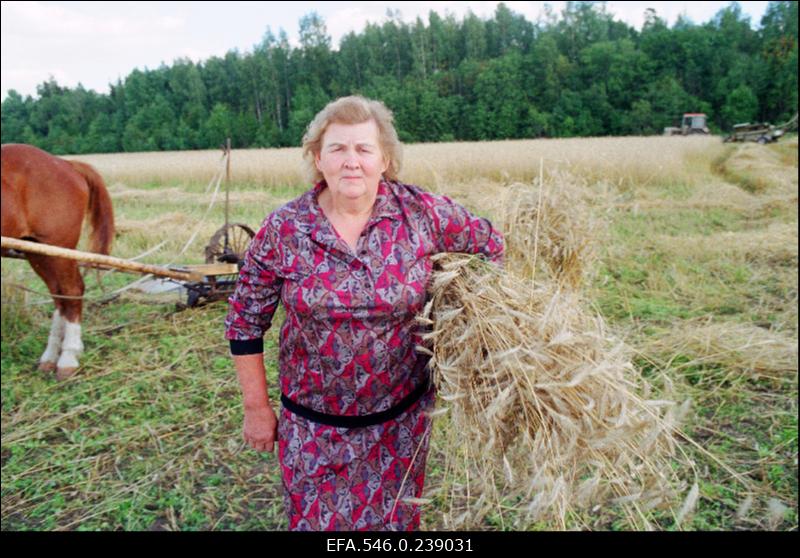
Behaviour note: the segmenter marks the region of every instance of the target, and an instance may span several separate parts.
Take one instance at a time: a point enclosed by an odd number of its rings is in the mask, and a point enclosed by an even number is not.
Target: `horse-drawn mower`
[[[186,291],[186,306],[191,307],[226,298],[233,291],[238,273],[244,257],[245,252],[254,233],[248,226],[238,223],[232,223],[224,226],[217,231],[205,249],[206,264],[161,266],[145,264],[130,260],[7,237],[2,237],[2,248],[14,251],[6,254],[12,257],[26,258],[25,254],[37,254],[75,260],[88,267],[146,274],[165,278],[183,287]]]
[[[2,237],[2,256],[29,259],[28,254],[34,254],[78,261],[82,266],[147,274],[164,278],[184,288],[186,292],[186,306],[191,307],[225,298],[232,292],[246,251],[255,232],[246,224],[229,222],[230,146],[230,139],[227,144],[223,146],[226,170],[225,224],[214,233],[204,250],[205,264],[160,266],[146,264],[107,255],[107,249],[101,253],[80,251],[62,246],[56,246],[25,236],[21,231],[34,228],[30,225],[12,233],[19,237]],[[49,164],[64,173],[65,164],[80,165],[82,169],[89,166],[81,163],[60,160],[29,146],[4,146],[4,158],[7,147],[17,151],[8,151],[9,161],[17,152],[40,158],[40,166],[45,167]],[[6,168],[4,160],[4,199],[7,184],[16,183],[20,172],[10,166]],[[14,191],[8,189],[9,202],[16,201],[19,196],[13,198]],[[109,223],[113,223],[109,199],[107,211]],[[35,182],[40,191],[43,180],[38,175]],[[61,175],[57,175],[51,182],[60,185]],[[76,221],[79,233],[82,212],[81,218]],[[105,191],[104,184],[100,190]]]

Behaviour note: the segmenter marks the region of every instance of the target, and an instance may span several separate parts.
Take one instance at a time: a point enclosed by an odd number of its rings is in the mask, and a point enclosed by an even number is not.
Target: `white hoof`
[[[59,370],[63,369],[76,368],[80,365],[79,364],[76,353],[72,351],[63,350],[57,364],[57,369]]]
[[[73,376],[76,372],[78,368],[76,367],[70,367],[64,368],[58,367],[56,373],[56,380],[63,381]]]

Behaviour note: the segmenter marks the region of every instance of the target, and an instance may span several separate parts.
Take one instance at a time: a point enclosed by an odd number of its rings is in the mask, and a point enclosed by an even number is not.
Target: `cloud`
[[[368,22],[381,22],[386,19],[383,15],[375,13],[375,10],[365,8],[370,3],[360,3],[336,12],[327,19],[326,26],[328,33],[332,39],[332,43],[335,47],[345,35],[353,31],[357,32],[364,29]]]
[[[3,24],[3,34],[14,33],[16,29],[24,29],[25,34],[44,35],[52,33],[65,34],[81,33],[87,26],[87,19],[76,12],[68,10],[61,6],[45,4],[41,2],[2,2],[2,19],[3,23],[14,21],[13,26]]]
[[[3,33],[19,34],[24,29],[24,34],[45,37],[67,38],[71,37],[80,38],[100,36],[107,38],[115,38],[138,34],[152,34],[153,27],[174,29],[181,24],[179,19],[167,16],[158,17],[155,21],[147,14],[148,10],[139,10],[138,16],[134,11],[119,15],[103,13],[92,10],[83,12],[84,5],[66,6],[40,2],[2,2],[2,21],[14,22],[13,26],[3,25]]]
[[[163,16],[156,19],[155,25],[159,28],[164,30],[171,31],[179,30],[184,28],[186,23],[184,19],[172,16]]]
[[[88,88],[107,93],[109,82],[127,74],[136,67],[154,67],[180,56],[189,56],[195,60],[208,57],[211,53],[185,46],[186,18],[162,12],[159,6],[150,2],[118,4],[114,6],[76,2],[66,5],[37,2],[2,2],[2,88],[4,97],[9,88],[17,89],[21,94],[34,94],[36,86],[52,75],[60,85],[74,87],[80,82]]]

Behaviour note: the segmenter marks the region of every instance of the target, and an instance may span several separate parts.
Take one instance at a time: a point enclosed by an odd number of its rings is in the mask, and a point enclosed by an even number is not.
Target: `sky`
[[[53,77],[60,85],[73,88],[80,84],[101,93],[109,93],[109,84],[124,78],[135,69],[155,69],[163,63],[169,65],[177,58],[187,58],[199,62],[235,49],[242,53],[252,51],[269,26],[276,36],[281,28],[286,31],[291,44],[298,45],[299,18],[313,11],[322,16],[335,49],[342,37],[351,31],[360,32],[368,22],[385,22],[387,8],[399,10],[402,20],[412,22],[420,16],[425,22],[430,9],[442,14],[453,13],[459,20],[469,11],[484,19],[492,16],[498,1],[466,2],[435,1],[415,2],[147,2],[87,2],[3,1],[0,5],[0,84],[4,100],[10,88],[23,95],[35,95],[37,85]],[[708,21],[722,8],[729,5],[730,1],[634,1],[630,2],[608,1],[605,7],[617,18],[640,30],[646,8],[651,7],[670,25],[682,14],[698,25]],[[507,7],[535,22],[544,9],[545,2],[505,1]],[[768,5],[768,1],[743,1],[738,3],[756,28]],[[556,14],[560,13],[566,2],[548,2]]]

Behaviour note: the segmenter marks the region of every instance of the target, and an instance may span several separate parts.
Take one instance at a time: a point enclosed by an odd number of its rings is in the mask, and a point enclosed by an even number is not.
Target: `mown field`
[[[635,352],[635,363],[646,375],[668,379],[679,401],[691,400],[685,423],[681,449],[695,464],[686,476],[687,488],[697,481],[700,497],[679,526],[674,512],[652,511],[652,525],[668,530],[796,530],[798,486],[797,402],[798,138],[767,146],[722,144],[719,138],[674,138],[654,137],[521,141],[460,144],[413,145],[406,148],[403,180],[449,195],[481,215],[500,220],[503,193],[510,183],[532,183],[541,173],[549,189],[568,182],[585,190],[594,216],[608,225],[586,298]],[[139,277],[118,273],[86,272],[88,304],[84,312],[84,351],[79,372],[63,384],[35,368],[48,336],[52,308],[42,284],[24,261],[2,259],[2,530],[285,530],[276,455],[252,452],[242,444],[239,388],[223,334],[224,302],[179,311],[179,294],[150,295],[124,288]],[[105,176],[114,202],[118,232],[112,254],[128,259],[157,248],[141,259],[151,263],[202,263],[204,245],[224,221],[223,190],[212,206],[213,176],[220,168],[220,151],[82,156]],[[300,149],[233,151],[230,219],[257,228],[265,214],[308,189],[301,172]],[[437,417],[429,461],[423,529],[446,529],[441,447],[436,444],[448,427],[446,416]],[[569,517],[571,529],[630,529],[630,523],[611,504]],[[277,327],[266,338],[266,357],[271,386],[276,381]],[[487,529],[515,529],[513,517],[500,510],[483,525]]]

